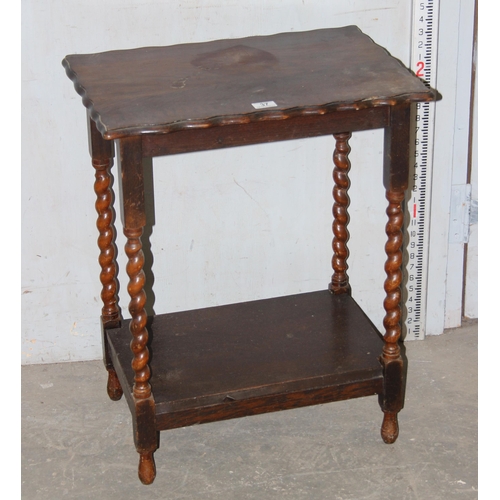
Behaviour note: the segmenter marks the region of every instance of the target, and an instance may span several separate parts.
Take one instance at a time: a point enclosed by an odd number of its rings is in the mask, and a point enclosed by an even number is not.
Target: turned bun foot
[[[116,401],[120,400],[123,394],[123,391],[117,376],[116,372],[112,369],[108,369],[108,374],[107,393],[111,400]]]
[[[381,429],[381,435],[384,442],[388,444],[391,444],[395,442],[399,434],[399,428],[398,424],[397,413],[389,412],[384,412],[384,417]]]
[[[139,478],[142,483],[146,485],[153,483],[156,475],[156,470],[153,455],[153,451],[148,453],[141,453],[140,456],[139,467],[138,472]]]

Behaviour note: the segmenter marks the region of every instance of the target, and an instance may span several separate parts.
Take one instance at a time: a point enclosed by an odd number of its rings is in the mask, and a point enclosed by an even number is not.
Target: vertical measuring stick
[[[406,300],[405,340],[423,339],[425,335],[426,298],[429,227],[429,218],[434,131],[434,102],[417,103],[411,118],[415,140],[410,167],[410,184],[411,190],[407,208],[408,240]],[[413,0],[411,56],[411,69],[428,87],[435,88],[437,59],[436,55],[437,43],[439,0]]]

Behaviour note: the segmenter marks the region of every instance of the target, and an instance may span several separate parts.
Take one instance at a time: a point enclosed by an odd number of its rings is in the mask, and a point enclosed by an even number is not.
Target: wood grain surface
[[[156,406],[157,422],[169,421],[163,428],[177,427],[167,414],[189,414],[189,419],[180,421],[185,425],[318,403],[376,393],[381,390],[382,367],[376,357],[383,345],[381,336],[349,294],[333,295],[327,290],[302,294],[155,316],[150,326],[151,380]],[[131,367],[130,336],[126,320],[121,328],[107,331],[115,360],[115,366],[130,397],[134,381],[134,373]],[[207,410],[206,420],[200,416]],[[218,412],[213,410],[220,405]],[[226,410],[229,416],[223,417]]]
[[[63,61],[63,65],[105,139],[115,139],[123,136],[159,132],[165,133],[188,128],[199,128],[263,120],[282,120],[293,116],[314,114],[320,115],[340,109],[357,109],[405,101],[432,99],[434,94],[401,64],[355,26],[346,27],[178,45],[167,47],[149,47],[84,55],[69,55]],[[273,102],[277,105],[257,110],[253,103]]]

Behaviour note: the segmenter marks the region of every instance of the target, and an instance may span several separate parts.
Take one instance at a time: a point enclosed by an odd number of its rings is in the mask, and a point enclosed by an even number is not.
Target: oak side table
[[[409,176],[410,109],[413,102],[435,100],[435,93],[355,26],[160,47],[67,56],[62,63],[88,111],[90,150],[96,178],[95,185],[100,266],[104,362],[108,372],[108,395],[117,401],[124,393],[132,415],[135,444],[139,455],[139,480],[150,485],[156,474],[153,454],[158,446],[159,431],[184,426],[377,394],[384,417],[381,430],[383,441],[393,443],[398,435],[397,413],[403,408],[405,379],[400,347],[403,217],[402,207]],[[333,274],[328,287],[321,291],[146,317],[141,235],[146,224],[142,158],[331,134],[335,137],[333,180]],[[353,131],[384,128],[384,157],[383,178],[387,201],[384,335],[380,334],[352,298],[347,273],[349,139]],[[123,320],[118,303],[114,216],[110,171],[116,143],[122,221],[126,244],[130,320]]]

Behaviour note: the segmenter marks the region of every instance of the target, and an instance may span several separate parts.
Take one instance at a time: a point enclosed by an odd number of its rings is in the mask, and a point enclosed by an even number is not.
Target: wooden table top
[[[147,133],[168,133],[183,129],[208,127],[263,120],[283,120],[292,116],[322,114],[342,109],[357,109],[401,102],[433,100],[435,94],[398,61],[354,26],[326,29],[160,47],[149,47],[92,54],[67,56],[62,63],[103,136],[108,139]]]

